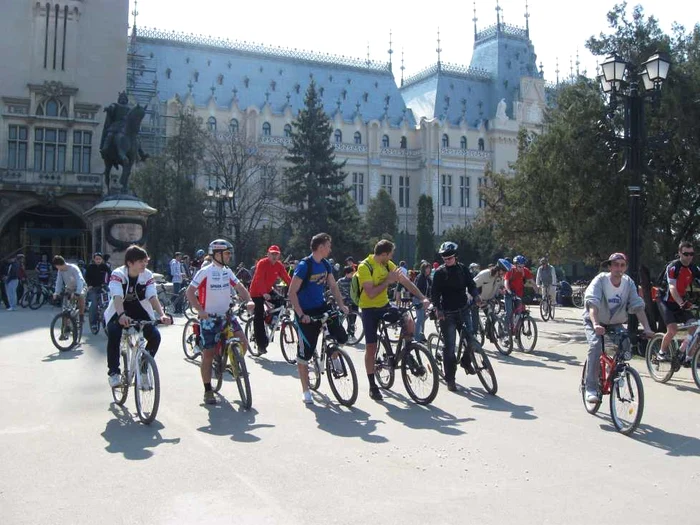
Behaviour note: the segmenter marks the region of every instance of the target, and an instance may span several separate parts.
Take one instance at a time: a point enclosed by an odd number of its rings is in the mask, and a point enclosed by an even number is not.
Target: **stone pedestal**
[[[129,245],[136,244],[145,247],[147,234],[147,218],[158,211],[136,197],[124,195],[110,195],[84,213],[92,233],[93,244],[92,251],[99,251],[110,255],[110,264],[115,268],[124,264],[124,252]]]

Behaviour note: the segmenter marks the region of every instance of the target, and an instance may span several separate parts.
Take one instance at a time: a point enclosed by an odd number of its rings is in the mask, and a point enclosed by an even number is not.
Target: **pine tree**
[[[417,246],[416,255],[416,264],[418,264],[423,260],[432,261],[435,257],[434,235],[433,228],[434,221],[433,204],[432,197],[422,194],[418,201],[417,236],[416,242]]]

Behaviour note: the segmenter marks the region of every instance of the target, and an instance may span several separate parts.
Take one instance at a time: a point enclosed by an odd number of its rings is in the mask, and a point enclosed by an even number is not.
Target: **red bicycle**
[[[629,435],[637,428],[642,418],[644,406],[644,394],[642,382],[639,374],[628,362],[632,357],[628,334],[625,329],[619,328],[606,331],[605,335],[601,337],[603,350],[600,357],[600,368],[598,386],[598,402],[590,403],[586,401],[586,387],[585,382],[588,365],[588,360],[584,364],[580,388],[585,409],[590,414],[596,414],[602,404],[602,395],[610,395],[610,408],[611,418],[616,429],[624,435]],[[611,357],[606,351],[613,354]]]

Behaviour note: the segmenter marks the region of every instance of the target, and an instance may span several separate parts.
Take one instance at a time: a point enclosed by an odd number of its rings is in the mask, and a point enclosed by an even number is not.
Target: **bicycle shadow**
[[[559,366],[553,366],[549,365],[545,362],[534,359],[525,359],[517,357],[515,354],[519,350],[515,350],[510,355],[506,356],[503,355],[498,352],[490,352],[491,356],[496,358],[498,363],[507,365],[516,366],[543,368],[554,370],[563,370],[566,368]],[[529,355],[537,355],[533,350]]]
[[[693,437],[666,431],[648,424],[642,423],[628,438],[666,451],[669,456],[681,457],[700,456],[700,439]],[[606,420],[606,423],[600,425],[601,429],[610,432],[617,432],[608,414],[600,414],[600,417]]]
[[[67,351],[57,351],[42,358],[42,362],[46,363],[60,361],[66,361],[76,359],[82,355],[83,355],[84,351],[82,347],[82,344],[78,344],[77,346]]]
[[[385,443],[389,440],[384,436],[375,433],[379,424],[385,421],[370,418],[370,414],[356,407],[344,408],[332,402],[328,396],[315,391],[314,395],[315,401],[322,399],[324,405],[315,404],[307,406],[310,411],[314,413],[319,429],[339,437],[359,438],[366,442],[373,443]]]
[[[291,365],[285,361],[273,361],[266,357],[251,357],[247,363],[254,362],[264,370],[268,371],[275,375],[285,377],[291,377],[289,376],[297,377],[297,364]]]
[[[560,363],[565,365],[572,366],[581,366],[582,364],[576,356],[570,355],[564,355],[544,350],[535,350],[531,352],[531,355],[544,358],[546,362]]]
[[[525,405],[518,405],[508,401],[502,397],[490,395],[480,388],[475,389],[459,386],[456,393],[474,403],[473,408],[502,412],[510,412],[512,419],[527,420],[534,420],[539,418],[534,413],[530,413],[535,409],[531,406]]]
[[[253,408],[245,410],[238,401],[238,408],[235,408],[233,404],[218,394],[218,404],[214,405],[201,404],[208,411],[209,425],[197,428],[198,431],[217,436],[229,436],[232,441],[244,443],[252,443],[260,441],[261,438],[251,432],[259,429],[268,428],[274,428],[276,425],[268,424],[255,423],[258,412]]]
[[[180,444],[180,438],[163,438],[161,432],[164,428],[163,424],[156,420],[149,425],[144,425],[125,407],[121,407],[115,403],[111,403],[109,410],[116,417],[108,422],[102,436],[108,443],[104,450],[113,454],[122,453],[125,459],[134,460],[142,460],[150,458],[154,454],[151,449],[163,444]]]
[[[476,420],[472,417],[460,418],[433,405],[419,405],[402,395],[392,391],[382,390],[383,400],[376,402],[386,409],[389,417],[409,428],[425,430],[434,430],[443,434],[456,436],[466,434],[458,425]],[[401,402],[403,406],[387,402],[388,399]]]

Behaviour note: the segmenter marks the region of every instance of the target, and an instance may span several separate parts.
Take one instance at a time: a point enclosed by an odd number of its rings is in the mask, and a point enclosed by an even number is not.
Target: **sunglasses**
[[[447,261],[455,258],[455,255],[450,256],[442,257],[443,261]]]
[[[694,252],[682,252],[682,255],[688,257],[692,257],[694,256]]]

